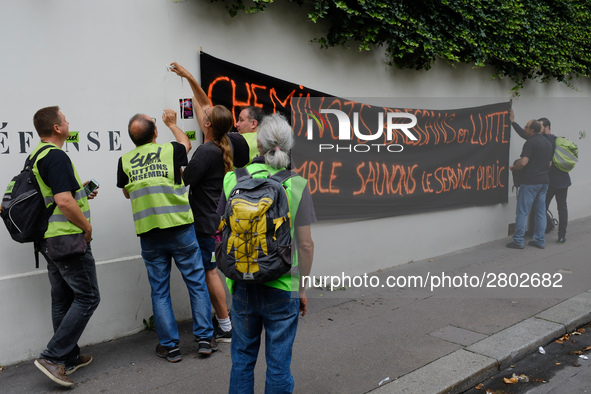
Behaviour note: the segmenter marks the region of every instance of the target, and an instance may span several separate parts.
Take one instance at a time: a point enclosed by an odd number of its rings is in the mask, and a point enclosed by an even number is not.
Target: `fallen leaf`
[[[581,365],[577,363],[573,363],[572,366],[575,367],[580,367]]]
[[[583,349],[581,350],[584,351],[591,350],[591,346],[589,346]]]
[[[582,353],[582,351],[574,351],[570,352],[570,354],[581,355]]]
[[[561,365],[561,363],[557,363],[554,365]]]
[[[529,377],[523,374],[517,377],[519,382],[529,382]]]
[[[482,383],[478,384],[476,387],[475,385],[475,389],[480,390],[483,388],[484,388],[484,384]]]
[[[565,343],[559,339],[560,340],[555,340],[555,343],[561,344]]]
[[[518,382],[519,381],[517,377],[515,376],[511,377],[513,378],[507,379],[509,378],[504,378],[504,382],[507,384],[514,384]]]
[[[568,341],[570,338],[571,334],[566,334],[560,338],[558,339],[564,341]]]
[[[577,330],[580,334],[581,332],[581,334],[586,332],[587,331],[583,328],[581,328]]]

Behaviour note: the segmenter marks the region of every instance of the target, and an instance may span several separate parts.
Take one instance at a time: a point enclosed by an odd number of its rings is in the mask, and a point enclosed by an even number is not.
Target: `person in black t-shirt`
[[[545,245],[546,211],[545,200],[549,182],[549,170],[553,153],[552,146],[541,133],[541,124],[536,120],[530,120],[524,129],[527,139],[522,149],[521,157],[514,165],[510,166],[511,171],[523,170],[523,181],[518,190],[517,199],[515,231],[512,242],[507,244],[507,248],[524,249],[524,237],[527,219],[530,209],[534,209],[534,238],[528,245],[543,249]]]
[[[61,149],[70,135],[68,122],[58,106],[42,108],[34,116],[33,120],[35,128],[41,140],[37,150],[43,145],[52,146],[40,155],[35,165],[37,181],[46,200],[53,200],[57,205],[50,219],[50,224],[39,247],[47,262],[48,275],[51,286],[51,312],[54,334],[46,348],[35,361],[34,365],[55,383],[65,387],[71,387],[75,384],[68,376],[80,368],[89,365],[93,359],[91,355],[81,354],[78,341],[99,304],[100,298],[95,264],[90,245],[92,234],[92,226],[90,222],[90,212],[87,200],[96,197],[97,190],[87,196],[83,187],[89,182],[81,183],[74,166],[67,154]],[[47,239],[58,239],[82,232],[87,244],[87,251],[82,255],[68,256],[58,260],[49,257]]]
[[[204,134],[203,144],[198,147],[184,171],[183,176],[185,184],[190,186],[189,193],[189,201],[195,217],[195,231],[202,253],[202,258],[206,274],[206,281],[211,301],[215,311],[216,319],[212,319],[214,326],[216,339],[220,342],[231,342],[232,334],[232,323],[228,312],[226,295],[223,283],[218,273],[216,262],[212,261],[215,245],[214,237],[220,222],[220,216],[216,214],[217,203],[221,194],[224,175],[235,166],[245,166],[248,161],[237,162],[237,157],[248,156],[238,152],[244,150],[248,151],[248,146],[242,135],[228,132],[232,129],[233,119],[231,112],[225,107],[221,105],[212,106],[208,97],[195,79],[187,70],[177,63],[172,63],[172,71],[181,77],[187,79],[193,91],[196,117],[200,127]]]
[[[568,189],[572,183],[569,173],[559,170],[556,166],[552,165],[549,171],[549,184],[548,191],[546,195],[546,209],[548,209],[553,198],[556,197],[559,224],[558,227],[558,243],[565,243],[566,230],[568,221],[567,198]],[[550,121],[546,118],[541,118],[537,121],[541,123],[541,133],[552,145],[554,153],[555,145],[556,135],[552,134]],[[510,112],[510,120],[513,127],[520,137],[527,139],[524,131],[518,123],[514,122],[514,114],[512,110]]]

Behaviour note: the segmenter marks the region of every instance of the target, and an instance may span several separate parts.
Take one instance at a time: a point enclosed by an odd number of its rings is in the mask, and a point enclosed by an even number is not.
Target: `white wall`
[[[15,1],[0,0],[0,55],[3,60],[0,75],[0,128],[0,168],[0,185],[4,185],[20,170],[27,154],[39,142],[32,124],[33,113],[43,106],[60,105],[70,124],[70,130],[81,132],[80,150],[68,147],[69,154],[83,179],[96,178],[101,184],[99,197],[91,203],[94,231],[93,251],[97,262],[102,301],[81,340],[81,345],[99,342],[140,330],[144,319],[151,315],[149,288],[132,222],[130,204],[115,186],[117,159],[133,147],[126,130],[128,119],[138,111],[159,118],[164,107],[178,108],[178,98],[190,97],[190,88],[163,66],[177,60],[199,77],[198,53],[201,48],[212,55],[270,75],[342,97],[462,97],[488,103],[508,100],[511,81],[489,79],[490,69],[474,70],[468,66],[435,65],[429,72],[402,71],[385,66],[383,53],[359,53],[338,48],[323,50],[309,41],[323,32],[327,26],[306,21],[306,11],[292,4],[272,5],[266,13],[229,18],[221,3],[193,0],[178,4],[167,0],[105,0],[97,2],[75,0]],[[316,245],[315,274],[357,274],[421,259],[505,237],[508,224],[514,221],[515,198],[511,193],[509,204],[355,222],[321,222],[312,227]],[[32,246],[15,244],[4,230],[0,232],[0,323],[0,366],[37,356],[51,336],[49,288],[45,270],[34,268]],[[580,92],[559,84],[529,84],[514,104],[518,122],[543,116],[549,117],[557,134],[576,139],[578,130],[588,130],[591,86],[588,79],[575,82]],[[590,215],[590,175],[583,170],[589,168],[589,139],[578,140],[582,158],[572,175],[575,183],[569,191],[569,212],[572,219]],[[190,317],[186,292],[176,274],[177,288],[173,297],[178,319]],[[159,121],[160,143],[172,139],[172,134]],[[517,137],[511,147],[511,159],[518,158],[522,143]],[[196,130],[196,121],[186,120],[179,124],[186,130]],[[449,99],[451,109],[458,101]]]

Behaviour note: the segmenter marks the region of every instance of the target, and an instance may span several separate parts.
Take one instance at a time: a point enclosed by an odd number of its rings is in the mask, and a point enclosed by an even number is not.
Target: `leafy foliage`
[[[306,0],[306,6],[312,6],[308,17],[313,22],[327,21],[329,27],[325,36],[314,39],[324,48],[339,46],[347,47],[356,46],[361,51],[368,51],[376,47],[385,46],[388,64],[401,68],[428,70],[438,58],[449,63],[468,63],[477,68],[489,65],[494,66],[493,78],[508,77],[516,83],[514,90],[520,90],[528,79],[543,82],[556,80],[572,87],[571,80],[591,76],[591,2],[583,0]],[[250,0],[247,6],[243,0],[218,0],[225,3],[226,8],[230,14],[263,12],[273,0]],[[302,6],[304,0],[289,0]]]
[[[156,329],[154,319],[154,315],[150,316],[148,320],[144,319],[143,318],[144,331],[148,333],[152,332],[156,332]]]

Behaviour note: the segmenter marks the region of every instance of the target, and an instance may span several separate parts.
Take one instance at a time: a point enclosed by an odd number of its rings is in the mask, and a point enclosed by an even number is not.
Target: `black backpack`
[[[284,170],[266,178],[253,178],[246,168],[239,168],[235,170],[237,181],[229,196],[220,226],[221,232],[221,241],[216,243],[215,253],[217,266],[229,279],[253,283],[262,283],[274,280],[290,271],[292,267],[290,209],[287,193],[282,183],[297,174],[288,170]]]
[[[513,180],[513,188],[519,188],[521,185],[523,181],[523,169],[518,169],[520,170],[515,170],[511,171]],[[513,165],[514,165],[520,160],[518,159],[514,161]]]
[[[51,148],[51,146],[44,146],[31,158],[27,158],[23,170],[10,181],[3,196],[0,210],[0,214],[12,238],[16,241],[22,243],[34,242],[35,249],[36,267],[39,267],[38,257],[39,247],[39,241],[43,240],[46,231],[48,227],[48,221],[56,206],[55,202],[47,208],[46,206],[33,171],[34,164],[39,154],[45,150]]]

